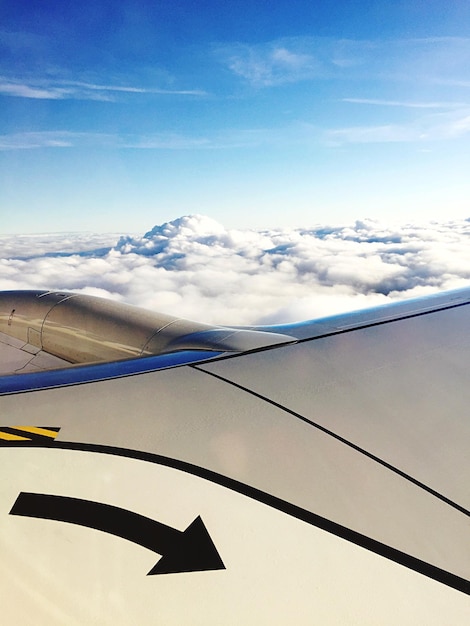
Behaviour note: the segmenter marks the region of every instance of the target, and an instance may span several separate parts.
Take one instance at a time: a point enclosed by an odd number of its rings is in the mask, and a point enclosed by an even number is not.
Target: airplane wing
[[[0,378],[0,529],[2,623],[9,624],[195,624],[470,624],[470,388],[470,288],[369,310],[299,324],[243,328],[212,327],[85,296],[44,292],[5,292],[0,295],[0,355],[4,366]]]

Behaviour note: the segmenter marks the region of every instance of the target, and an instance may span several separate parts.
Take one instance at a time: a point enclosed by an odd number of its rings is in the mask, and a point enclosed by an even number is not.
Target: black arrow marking
[[[14,515],[47,519],[66,522],[99,530],[123,538],[163,556],[148,573],[149,575],[226,569],[210,536],[202,520],[199,516],[183,532],[151,519],[122,508],[87,500],[53,495],[21,492],[9,514]]]

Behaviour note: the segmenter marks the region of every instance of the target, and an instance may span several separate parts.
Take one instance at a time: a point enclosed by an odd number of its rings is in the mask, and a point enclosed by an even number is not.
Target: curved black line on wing
[[[458,591],[470,595],[470,581],[415,557],[341,525],[335,522],[248,485],[205,468],[183,461],[147,452],[103,445],[74,442],[56,442],[53,446],[28,443],[28,447],[75,450],[99,453],[136,459],[168,467],[194,475],[246,496],[357,545],[419,573]],[[22,442],[11,442],[8,447],[26,447]]]
[[[191,367],[201,372],[233,386],[277,408],[302,421],[337,440],[381,465],[418,487],[424,490],[465,515],[470,517],[470,511],[464,507],[450,499],[391,464],[338,434],[275,401],[263,395],[220,375],[193,365]]]

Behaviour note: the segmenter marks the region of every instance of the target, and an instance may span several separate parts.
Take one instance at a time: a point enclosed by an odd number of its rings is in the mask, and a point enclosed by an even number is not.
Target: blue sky
[[[90,231],[139,232],[184,214],[203,213],[230,227],[298,226],[365,218],[412,220],[462,218],[470,216],[470,3],[466,0],[379,1],[339,0],[218,1],[214,0],[90,1],[3,0],[0,4],[0,232]]]

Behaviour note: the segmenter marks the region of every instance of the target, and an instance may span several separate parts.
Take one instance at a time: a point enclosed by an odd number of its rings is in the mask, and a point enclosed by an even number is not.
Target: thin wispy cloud
[[[407,82],[411,81],[430,84],[442,81],[458,81],[462,84],[469,84],[470,39],[455,37],[441,37],[414,39],[364,40],[337,39],[329,37],[292,37],[255,44],[238,44],[222,46],[216,50],[220,59],[233,73],[256,87],[268,87],[308,80],[352,78]],[[402,106],[397,104],[392,101],[391,106]]]
[[[119,134],[92,132],[56,131],[46,131],[15,133],[0,136],[0,150],[85,147],[100,147],[120,149],[165,150],[214,150],[251,148],[304,142],[314,135],[311,128],[305,125],[297,125],[280,128],[226,129],[206,134],[189,134],[165,132],[156,133],[138,134],[127,133]]]
[[[207,96],[207,91],[195,89],[173,89],[155,88],[139,87],[116,85],[96,84],[77,81],[63,81],[63,84],[85,90],[123,93],[167,95]]]
[[[202,97],[208,95],[204,90],[174,89],[139,87],[124,85],[109,85],[67,80],[53,80],[39,79],[32,81],[16,80],[0,77],[0,94],[7,96],[33,99],[56,100],[74,99],[87,100],[112,101],[116,94],[155,95],[168,95]]]
[[[51,148],[79,148],[88,147],[122,149],[163,150],[214,149],[237,146],[237,138],[215,136],[211,138],[200,136],[190,136],[174,133],[155,133],[143,135],[131,134],[121,134],[63,131],[41,131],[35,132],[13,133],[9,135],[0,135],[0,150],[19,150]]]
[[[384,224],[371,219],[338,226],[325,224],[303,229],[228,230],[212,219],[196,215],[183,217],[156,226],[143,235],[116,236],[72,234],[0,237],[3,253],[0,263],[0,289],[45,289],[70,290],[107,297],[171,314],[213,323],[242,324],[264,324],[297,321],[365,307],[468,285],[470,281],[470,220],[416,224]]]
[[[335,147],[347,144],[388,143],[426,143],[458,140],[470,132],[470,107],[415,118],[406,122],[375,125],[361,125],[326,129],[312,123],[299,121],[285,126],[277,127],[213,130],[204,134],[190,134],[166,132],[142,133],[113,133],[64,131],[58,130],[16,133],[0,135],[0,150],[11,150],[53,148],[72,148],[93,147],[119,149],[156,150],[208,150],[245,149],[274,146],[304,146],[323,148]]]
[[[0,79],[0,94],[15,97],[35,99],[45,99],[52,100],[61,99],[65,97],[67,90],[55,88],[54,89],[48,88],[43,88],[26,84],[5,81]]]
[[[119,141],[119,146],[123,148],[132,148],[146,150],[180,150],[209,149],[215,147],[214,143],[210,138],[204,137],[195,137],[185,136],[181,134],[169,133],[162,133],[143,136],[133,136],[121,137]]]
[[[377,105],[377,106],[394,107],[425,109],[448,109],[461,108],[469,105],[463,102],[424,102],[402,101],[387,100],[367,98],[342,98],[341,102],[346,102],[354,104]]]
[[[0,135],[0,150],[10,150],[33,149],[53,147],[53,148],[70,147],[74,144],[65,133],[49,131],[44,132],[14,133],[7,135]]]
[[[217,54],[233,73],[247,81],[255,87],[265,87],[281,85],[287,83],[296,82],[320,76],[323,71],[322,63],[308,49],[302,50],[297,40],[281,40],[264,44],[255,45],[241,44],[217,48]]]
[[[32,132],[14,133],[6,135],[0,135],[0,150],[20,150],[50,148],[68,148],[95,145],[111,147],[116,147],[118,140],[116,136],[110,134],[98,133],[81,133],[69,131],[40,131],[36,132]]]
[[[347,143],[362,143],[423,142],[457,140],[470,132],[470,108],[464,108],[449,112],[445,112],[416,118],[401,124],[394,123],[381,125],[359,126],[353,126],[328,130],[323,134],[323,139],[327,144],[332,146]]]
[[[458,87],[469,88],[470,86],[470,80],[462,80],[440,79],[436,79],[435,83],[442,85],[452,87]]]
[[[54,148],[74,148],[91,147],[121,149],[164,150],[214,149],[236,144],[228,143],[228,138],[217,137],[209,138],[196,136],[192,137],[174,133],[156,133],[144,135],[124,134],[123,135],[104,133],[61,131],[43,131],[41,132],[33,132],[15,133],[8,135],[0,135],[0,150],[18,150]]]

